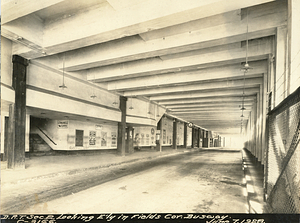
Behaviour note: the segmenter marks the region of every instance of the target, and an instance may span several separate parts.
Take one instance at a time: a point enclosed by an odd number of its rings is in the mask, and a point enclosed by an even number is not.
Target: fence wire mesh
[[[267,202],[273,213],[300,213],[300,200],[299,202],[300,194],[300,178],[299,173],[300,151],[300,147],[299,143],[300,137],[300,87],[298,90],[281,103],[278,107],[269,113],[268,122],[268,148],[266,152],[266,163],[267,161],[265,176],[265,191],[267,199]]]

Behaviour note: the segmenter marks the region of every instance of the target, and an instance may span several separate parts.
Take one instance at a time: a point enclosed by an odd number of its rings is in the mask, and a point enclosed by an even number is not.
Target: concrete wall
[[[142,126],[144,127],[135,127],[134,130],[134,139],[133,137],[134,142],[134,146],[138,146],[142,147],[145,146],[156,146],[156,127],[146,126]]]
[[[67,120],[45,120],[41,123],[35,123],[58,145],[52,148],[55,150],[88,150],[111,149],[117,149],[117,135],[118,131],[117,123],[111,125],[91,122],[87,121]],[[75,134],[76,130],[84,130],[83,146],[75,146]],[[96,133],[95,138],[90,136],[91,131],[92,132]],[[68,124],[60,125],[62,123],[66,123]]]
[[[184,123],[178,122],[177,125],[177,145],[182,146],[180,145],[184,145]]]
[[[3,83],[9,86],[12,86],[12,54],[11,56],[12,48],[12,42],[9,40],[1,36],[1,83]],[[1,87],[2,89],[2,86]]]
[[[172,145],[173,135],[173,120],[172,120],[168,118],[162,118],[162,127],[161,134],[163,143],[162,145],[166,146],[170,146]]]
[[[127,101],[126,114],[127,114],[126,121],[127,123],[136,124],[149,125],[154,126],[156,127],[163,114],[165,113],[165,109],[162,108],[148,101],[145,101],[137,98],[133,98],[129,97]]]
[[[189,148],[192,144],[192,128],[188,127],[187,128],[187,146],[189,146]]]
[[[62,84],[62,74],[49,68],[34,64],[30,64],[28,68],[28,73],[27,82],[28,86],[27,93],[27,106],[34,108],[39,108],[72,114],[81,115],[89,117],[98,118],[119,122],[121,119],[121,113],[118,108],[119,107],[113,105],[116,95],[112,94],[89,83],[76,78],[73,78],[69,76],[65,77],[65,84],[68,88],[62,89],[58,87]],[[93,99],[90,96],[94,93],[97,97]]]

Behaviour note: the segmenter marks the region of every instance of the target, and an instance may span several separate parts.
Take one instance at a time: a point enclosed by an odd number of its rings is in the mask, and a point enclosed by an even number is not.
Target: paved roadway
[[[21,213],[25,214],[72,213],[166,213],[246,213],[248,209],[243,182],[242,157],[240,150],[218,149],[207,149],[196,152],[189,152],[161,158],[120,165],[64,176],[60,176],[12,185],[4,185],[1,189],[1,214],[14,214]]]

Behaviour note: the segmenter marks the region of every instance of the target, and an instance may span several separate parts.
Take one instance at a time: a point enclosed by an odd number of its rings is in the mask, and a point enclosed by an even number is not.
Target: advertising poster
[[[107,145],[107,132],[101,132],[101,147],[106,147]]]
[[[144,145],[145,144],[144,133],[141,133],[141,145]]]
[[[149,134],[146,134],[146,145],[150,145],[150,141]]]
[[[113,147],[117,146],[117,136],[116,132],[111,132],[111,138],[112,142],[111,140],[111,146]]]
[[[90,131],[89,136],[89,145],[96,145],[96,131]]]

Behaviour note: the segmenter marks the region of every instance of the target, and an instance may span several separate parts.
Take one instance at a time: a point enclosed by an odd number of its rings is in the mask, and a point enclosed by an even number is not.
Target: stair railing
[[[40,128],[37,126],[36,126],[40,131],[40,132],[44,134],[42,135],[45,135],[54,145],[58,145],[44,132],[41,128]]]

